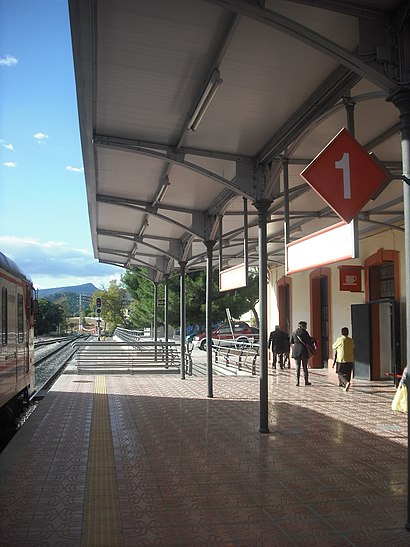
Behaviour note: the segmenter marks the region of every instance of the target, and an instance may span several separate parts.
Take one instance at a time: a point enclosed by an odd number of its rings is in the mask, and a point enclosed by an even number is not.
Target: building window
[[[395,294],[394,275],[394,262],[385,262],[382,264],[370,267],[369,272],[369,277],[370,301],[378,301],[378,300],[394,298]]]

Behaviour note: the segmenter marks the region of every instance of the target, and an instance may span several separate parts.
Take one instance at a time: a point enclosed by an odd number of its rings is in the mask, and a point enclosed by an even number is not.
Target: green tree
[[[65,316],[64,308],[61,304],[49,301],[43,298],[38,300],[38,314],[36,315],[35,328],[35,335],[42,335],[47,334],[57,329],[59,325],[63,325],[67,320],[67,316]]]
[[[133,270],[128,270],[121,276],[121,281],[125,286],[132,299],[130,307],[130,315],[129,320],[132,326],[138,329],[142,329],[151,325],[153,320],[154,285],[147,277],[147,273],[145,268],[136,268]],[[159,298],[163,298],[164,289],[160,287]]]
[[[212,310],[212,316],[214,321],[226,321],[226,309],[229,308],[232,318],[238,319],[247,312],[252,311],[255,321],[255,325],[259,327],[259,320],[255,306],[259,299],[258,278],[258,273],[257,269],[250,269],[248,277],[248,286],[228,291],[219,292],[219,271],[213,271],[213,287]],[[206,306],[204,297],[203,304],[203,314],[205,317],[205,312]]]
[[[64,306],[69,308],[68,312],[68,316],[78,316],[79,300],[79,294],[72,292],[59,292],[53,294],[47,295],[45,298],[50,301],[56,303],[64,301]]]
[[[238,318],[245,313],[251,310],[255,318],[255,323],[258,327],[259,319],[255,307],[259,297],[258,290],[258,276],[257,269],[252,269],[249,273],[249,280],[248,287],[226,292],[219,292],[218,283],[219,276],[216,270],[213,275],[213,297],[212,301],[213,321],[226,321],[226,308],[229,308],[233,318]],[[147,279],[146,271],[143,267],[125,271],[121,279],[133,299],[130,316],[130,322],[136,328],[148,327],[153,322],[154,302],[154,284]],[[185,277],[186,310],[187,324],[197,324],[201,325],[205,324],[206,306],[206,272],[201,271],[197,272],[189,272]],[[178,275],[169,277],[169,324],[177,328],[180,321],[179,301],[180,279]],[[159,305],[157,322],[160,323],[164,321],[164,309]],[[164,295],[164,282],[158,285],[158,298],[162,299]]]
[[[63,294],[59,299],[55,301],[56,305],[61,307],[63,311],[63,316],[60,324],[64,331],[66,331],[68,327],[68,320],[71,315],[71,306],[66,294]]]
[[[116,280],[111,280],[108,289],[102,289],[97,291],[93,294],[92,305],[92,309],[96,310],[96,301],[97,297],[100,297],[102,302],[101,311],[101,317],[108,326],[110,331],[114,330],[116,326],[126,326],[127,322],[126,317],[126,313],[128,301],[128,296],[127,291],[124,287],[120,286]]]

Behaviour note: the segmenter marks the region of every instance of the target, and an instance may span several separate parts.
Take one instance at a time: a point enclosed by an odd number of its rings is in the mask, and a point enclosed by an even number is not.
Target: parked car
[[[233,336],[229,323],[224,323],[217,328],[212,333],[212,339],[220,341],[223,340],[235,340],[236,342],[253,343],[254,341],[259,339],[259,329],[252,327],[247,323],[242,321],[232,322]],[[195,336],[193,340],[193,346],[205,351],[206,349],[206,333],[202,333]]]

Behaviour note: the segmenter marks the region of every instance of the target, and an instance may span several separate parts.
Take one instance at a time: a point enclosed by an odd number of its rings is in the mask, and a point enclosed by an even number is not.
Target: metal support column
[[[168,365],[168,344],[169,338],[168,336],[169,320],[168,314],[169,310],[169,274],[165,274],[164,277],[164,338],[166,345],[166,362]]]
[[[154,281],[154,320],[153,318],[154,340],[155,344],[154,349],[154,358],[156,362],[157,360],[157,347],[156,343],[158,340],[158,283]]]
[[[219,252],[219,271],[220,273],[223,269],[223,216],[219,216],[218,232]]]
[[[186,262],[180,260],[179,264],[180,268],[180,351],[181,355],[180,370],[180,375],[181,379],[185,379],[185,368],[186,328],[186,311],[185,276],[185,272]]]
[[[268,267],[267,260],[267,212],[271,204],[270,200],[260,200],[253,203],[258,212],[258,229],[259,251],[259,292],[260,314],[260,329],[259,334],[260,356],[260,424],[259,433],[269,433],[268,420],[268,364],[267,341],[267,271]]]
[[[406,309],[406,365],[410,371],[410,281],[409,277],[410,267],[410,91],[402,89],[390,99],[400,112],[401,130],[403,182],[404,225],[405,229],[404,240],[406,281],[405,279]],[[410,444],[408,441],[408,458],[407,481],[407,516],[406,527],[410,532]],[[408,440],[410,440],[410,408],[408,408]],[[408,373],[406,383],[408,393],[410,393],[410,378]]]
[[[213,270],[212,266],[213,252],[215,241],[209,240],[204,242],[207,250],[206,277],[206,341],[207,363],[207,381],[208,391],[207,396],[211,398],[213,397],[213,380],[212,357],[212,280]]]
[[[284,191],[284,232],[285,254],[285,273],[286,275],[287,263],[286,265],[287,259],[286,260],[287,255],[286,247],[290,242],[290,227],[289,204],[289,162],[288,158],[283,157],[282,160],[283,171]]]
[[[244,197],[243,200],[244,222],[244,250],[243,248],[244,255],[244,267],[245,269],[246,283],[248,287],[249,271],[249,255],[248,251],[249,241],[249,230],[248,207],[248,203],[247,198]]]

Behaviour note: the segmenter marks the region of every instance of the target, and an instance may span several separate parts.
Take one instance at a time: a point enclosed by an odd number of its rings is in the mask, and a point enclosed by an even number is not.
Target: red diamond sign
[[[306,181],[322,198],[345,222],[349,223],[383,184],[390,178],[389,173],[374,159],[368,153],[353,137],[344,127],[310,164],[300,174]]]

